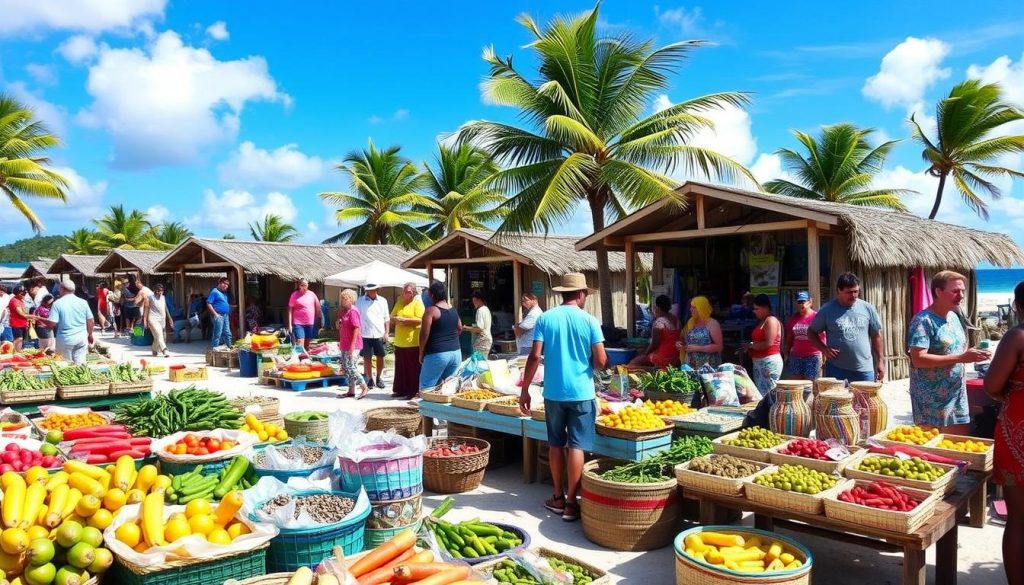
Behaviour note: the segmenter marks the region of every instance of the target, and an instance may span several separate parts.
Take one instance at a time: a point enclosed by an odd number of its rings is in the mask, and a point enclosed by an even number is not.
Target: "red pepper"
[[[115,440],[124,440],[126,441],[132,439],[128,433],[117,433],[108,436],[77,439],[70,442],[75,446],[81,446],[97,444],[105,444]]]
[[[114,434],[126,433],[127,429],[122,425],[101,425],[97,426],[68,430],[63,435],[64,440],[68,441],[77,439],[95,437],[105,437]]]
[[[94,464],[105,463],[109,461],[108,457],[105,455],[93,454],[89,454],[85,461],[86,463],[90,464]]]
[[[131,456],[134,459],[140,459],[146,456],[148,452],[137,451],[133,450],[122,450],[110,453],[108,457],[112,460],[116,460],[122,456],[127,455]]]

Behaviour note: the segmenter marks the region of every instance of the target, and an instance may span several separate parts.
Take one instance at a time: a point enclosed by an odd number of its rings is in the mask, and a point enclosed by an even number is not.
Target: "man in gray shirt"
[[[848,381],[882,381],[885,375],[884,348],[881,323],[876,310],[872,304],[859,299],[860,289],[859,277],[848,272],[840,275],[837,280],[837,293],[835,298],[821,307],[810,325],[808,339],[810,343],[822,352],[826,360],[824,371],[825,376]],[[827,346],[820,341],[819,334],[826,331]]]

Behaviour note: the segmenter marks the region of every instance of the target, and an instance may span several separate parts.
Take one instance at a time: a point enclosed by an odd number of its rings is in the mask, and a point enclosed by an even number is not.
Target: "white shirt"
[[[537,319],[541,316],[543,312],[539,305],[535,305],[523,318],[518,326],[525,331],[517,339],[517,349],[521,352],[532,349],[534,329],[536,325]]]
[[[8,306],[11,300],[12,296],[5,293],[0,296],[0,328],[9,327],[10,314]]]
[[[38,307],[42,306],[43,299],[50,294],[50,293],[44,285],[38,289],[36,294],[33,299],[34,306],[38,308]]]
[[[366,295],[359,298],[356,305],[361,317],[361,336],[365,338],[383,338],[386,332],[386,323],[390,318],[390,312],[388,302],[384,297],[378,294],[375,300]]]
[[[149,305],[149,323],[153,323],[161,327],[163,327],[167,319],[166,296],[162,295],[158,298],[154,295],[150,296],[148,301]]]

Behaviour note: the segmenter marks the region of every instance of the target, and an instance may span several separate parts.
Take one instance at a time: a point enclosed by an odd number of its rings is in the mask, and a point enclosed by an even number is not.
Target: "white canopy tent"
[[[375,260],[361,266],[337,273],[324,279],[326,285],[339,287],[350,286],[362,287],[369,283],[375,284],[381,287],[401,287],[408,282],[412,282],[418,287],[423,288],[428,286],[428,280],[424,272],[415,270],[406,270],[380,261]],[[435,271],[435,279],[438,279],[437,273],[442,271]]]

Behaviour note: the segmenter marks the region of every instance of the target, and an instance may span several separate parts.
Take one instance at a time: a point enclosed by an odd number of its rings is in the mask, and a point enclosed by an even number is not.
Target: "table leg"
[[[702,498],[699,505],[699,522],[703,525],[711,525],[716,523],[716,519],[717,505]]]
[[[774,522],[772,517],[760,514],[755,514],[754,519],[754,526],[759,529],[771,532],[775,531],[774,530]]]
[[[527,437],[523,437],[522,444],[522,470],[524,483],[533,483],[536,481],[537,467],[538,441]]]
[[[926,559],[924,550],[909,545],[904,547],[904,558],[903,585],[926,585]]]
[[[958,575],[957,570],[958,538],[958,527],[955,523],[951,529],[938,540],[936,544],[936,585],[956,585]],[[972,510],[971,517],[973,521],[974,514]]]
[[[428,438],[432,437],[434,424],[433,423],[433,417],[427,416],[421,416],[422,422],[422,431],[424,435]]]
[[[987,481],[982,481],[981,485],[969,499],[969,525],[974,528],[982,528],[985,526],[987,517]]]

